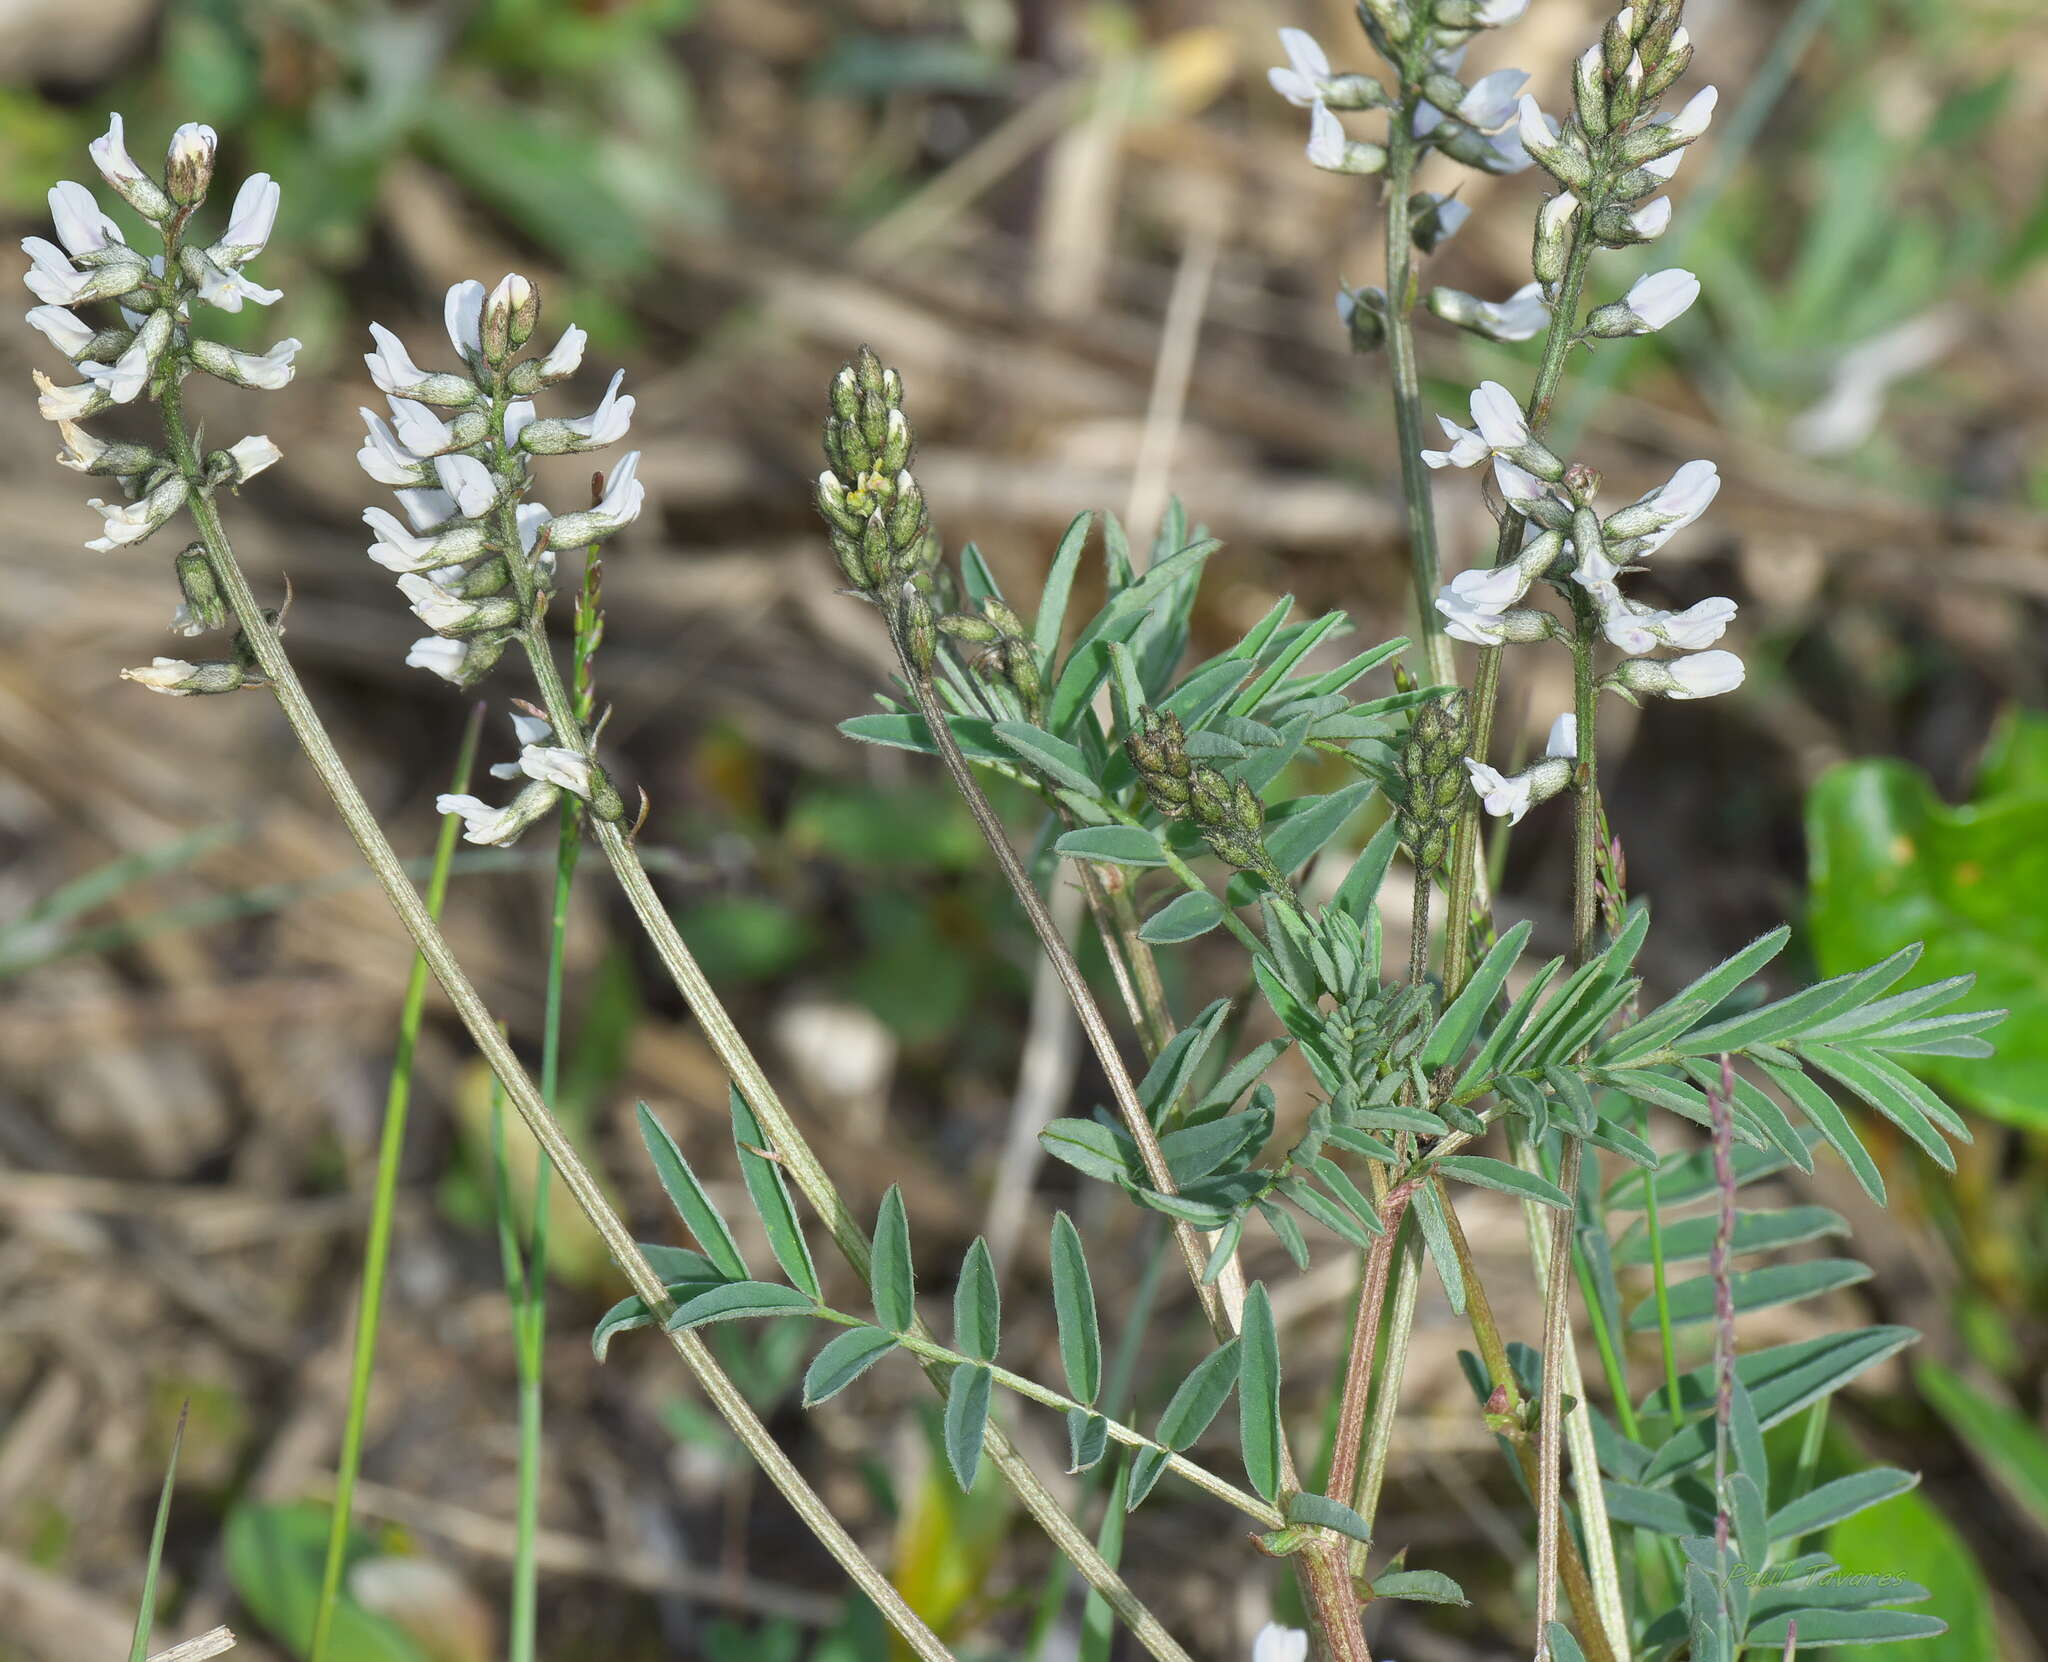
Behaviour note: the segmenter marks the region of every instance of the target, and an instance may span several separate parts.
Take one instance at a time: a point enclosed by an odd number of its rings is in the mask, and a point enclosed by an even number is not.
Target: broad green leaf
[[[1526,919],[1505,933],[1488,952],[1461,993],[1439,1019],[1425,1047],[1421,1061],[1426,1072],[1459,1060],[1478,1030],[1482,1020],[1528,940],[1532,926]]]
[[[839,724],[840,732],[859,741],[934,755],[938,752],[922,714],[906,712],[887,712],[853,717]],[[963,753],[972,761],[1015,766],[1015,756],[994,738],[993,723],[985,718],[950,714],[947,724]]]
[[[2013,1125],[2048,1127],[2048,910],[2039,901],[2048,888],[2048,782],[2032,766],[2009,767],[1994,753],[1971,804],[1953,809],[1942,802],[1924,774],[1904,763],[1878,759],[1840,765],[1823,776],[1808,795],[1809,922],[1815,958],[1825,972],[1846,971],[1919,941],[1927,948],[1907,979],[1908,987],[1975,972],[1975,1001],[2011,1011],[1992,1059],[1927,1057],[1915,1071]],[[2015,713],[1994,747],[2010,757],[2028,748],[2044,718]]]
[[[1222,923],[1226,915],[1224,904],[1208,891],[1190,891],[1180,895],[1145,921],[1139,932],[1140,938],[1150,944],[1176,944],[1194,939],[1209,932]]]
[[[1289,1523],[1329,1528],[1365,1544],[1371,1543],[1370,1529],[1362,1517],[1349,1506],[1313,1491],[1300,1491],[1289,1496],[1285,1508],[1285,1515]]]
[[[899,1187],[892,1184],[885,1194],[878,1211],[870,1270],[873,1302],[881,1326],[890,1332],[901,1333],[913,1326],[916,1321],[914,1268],[906,1212]]]
[[[1275,866],[1283,873],[1292,873],[1304,865],[1328,843],[1372,796],[1376,788],[1370,781],[1363,781],[1317,799],[1312,806],[1269,823],[1263,840]]]
[[[1920,1475],[1888,1467],[1858,1472],[1819,1486],[1775,1511],[1769,1519],[1769,1533],[1773,1542],[1792,1542],[1918,1487]]]
[[[992,1258],[985,1239],[977,1235],[965,1256],[955,1288],[954,1303],[955,1348],[979,1361],[994,1361],[1000,1342],[1000,1293]]]
[[[1947,1631],[1947,1623],[1928,1615],[1880,1610],[1830,1610],[1809,1608],[1774,1617],[1750,1629],[1745,1641],[1750,1646],[1782,1650],[1792,1621],[1797,1621],[1799,1650],[1852,1643],[1864,1644],[1889,1643],[1940,1636]]]
[[[1371,1583],[1372,1593],[1376,1598],[1394,1598],[1443,1605],[1466,1606],[1470,1602],[1457,1582],[1440,1571],[1426,1570],[1398,1570],[1385,1572]]]
[[[994,724],[993,733],[1000,744],[1060,787],[1074,791],[1085,797],[1096,797],[1100,788],[1093,776],[1086,757],[1076,746],[1023,722],[1005,721]]]
[[[1732,1247],[1736,1255],[1771,1250],[1829,1235],[1847,1235],[1848,1223],[1837,1213],[1825,1207],[1803,1206],[1780,1210],[1737,1212]],[[1710,1215],[1660,1223],[1662,1250],[1666,1264],[1709,1257],[1714,1247],[1720,1220]],[[1614,1244],[1616,1262],[1631,1265],[1652,1263],[1651,1245],[1643,1219],[1637,1221]]]
[[[1247,1474],[1255,1490],[1268,1501],[1276,1500],[1281,1481],[1282,1435],[1280,1412],[1280,1359],[1273,1315],[1264,1282],[1253,1282],[1246,1294],[1240,1331],[1242,1354],[1239,1384],[1240,1438]]]
[[[1160,1140],[1161,1151],[1177,1186],[1192,1185],[1264,1140],[1270,1129],[1269,1117],[1254,1110],[1165,1133]]]
[[[1878,1326],[1752,1351],[1737,1358],[1736,1375],[1751,1393],[1759,1424],[1766,1430],[1823,1396],[1831,1394],[1920,1337],[1913,1328]],[[1715,1426],[1707,1411],[1716,1391],[1712,1365],[1682,1375],[1679,1382],[1683,1409],[1705,1416],[1687,1423],[1658,1450],[1641,1479],[1646,1486],[1712,1458]],[[1641,1405],[1644,1415],[1667,1412],[1661,1386]]]
[[[863,1326],[844,1331],[822,1348],[806,1372],[803,1387],[803,1402],[806,1407],[813,1407],[831,1398],[859,1377],[897,1346],[896,1336],[879,1328]]]
[[[1986,1575],[1966,1540],[1926,1494],[1914,1493],[1835,1525],[1825,1538],[1829,1551],[1852,1571],[1866,1567],[1890,1575],[1907,1576],[1931,1590],[1929,1613],[1948,1623],[1939,1653],[1942,1662],[2001,1662],[2007,1653],[1999,1635],[1997,1613]],[[1834,1648],[1829,1662],[1879,1662],[1894,1654],[1857,1644]]]
[[[1481,1156],[1447,1155],[1432,1163],[1448,1178],[1507,1193],[1551,1207],[1569,1211],[1573,1202],[1553,1183],[1500,1160]]]
[[[1067,1411],[1065,1415],[1070,1443],[1070,1475],[1090,1470],[1100,1461],[1108,1446],[1107,1421],[1103,1416],[1088,1409],[1076,1408]]]
[[[1082,827],[1064,834],[1054,844],[1055,852],[1065,857],[1114,864],[1141,867],[1160,866],[1166,864],[1166,855],[1156,836],[1142,827],[1123,825]]]
[[[2043,1529],[2048,1529],[2048,1439],[2036,1425],[2002,1401],[1992,1398],[1937,1362],[1921,1361],[1914,1371],[1922,1395],[1978,1460]]]
[[[677,1144],[643,1101],[638,1106],[637,1116],[641,1136],[664,1189],[687,1228],[721,1275],[732,1280],[746,1280],[750,1273],[724,1219],[682,1155]]]
[[[1237,1381],[1240,1363],[1240,1341],[1232,1339],[1202,1359],[1175,1390],[1160,1418],[1155,1440],[1174,1450],[1182,1450],[1193,1444],[1213,1421]]]
[[[977,1478],[989,1411],[992,1376],[989,1368],[979,1362],[958,1366],[949,1380],[944,1416],[944,1443],[948,1462],[962,1491],[971,1491]]]
[[[1610,1517],[1614,1522],[1644,1528],[1674,1538],[1713,1533],[1715,1520],[1711,1509],[1693,1505],[1669,1489],[1655,1490],[1608,1478],[1602,1485]]]
[[[1084,552],[1094,517],[1092,511],[1082,511],[1070,524],[1059,543],[1042,589],[1040,603],[1033,630],[1033,643],[1041,663],[1049,670],[1059,645],[1066,611],[1075,575]]]
[[[1737,1316],[1816,1296],[1869,1279],[1869,1267],[1846,1259],[1820,1259],[1734,1272],[1728,1277]],[[1677,1325],[1714,1320],[1716,1291],[1711,1275],[1702,1275],[1677,1283],[1668,1289],[1671,1320]],[[1629,1329],[1638,1332],[1656,1330],[1660,1318],[1653,1299],[1645,1299],[1630,1316]]]
[[[818,1277],[781,1172],[780,1164],[767,1156],[768,1140],[750,1106],[736,1087],[729,1087],[729,1103],[742,1177],[761,1220],[773,1254],[792,1283],[815,1303],[822,1295]]]
[[[1056,1214],[1052,1230],[1050,1255],[1057,1329],[1063,1365],[1070,1393],[1081,1403],[1093,1404],[1101,1386],[1101,1344],[1094,1292],[1083,1243],[1069,1216],[1063,1211]]]
[[[808,1313],[816,1308],[815,1300],[792,1288],[776,1283],[744,1281],[721,1284],[683,1300],[664,1325],[671,1331],[681,1331],[724,1320],[775,1316],[797,1312]]]
[[[1050,1155],[1100,1181],[1118,1182],[1131,1175],[1142,1175],[1135,1158],[1135,1146],[1119,1133],[1096,1121],[1069,1117],[1055,1120],[1038,1135],[1041,1145]]]
[[[1554,1621],[1549,1624],[1547,1635],[1552,1662],[1587,1662],[1584,1654],[1571,1632],[1563,1623]]]

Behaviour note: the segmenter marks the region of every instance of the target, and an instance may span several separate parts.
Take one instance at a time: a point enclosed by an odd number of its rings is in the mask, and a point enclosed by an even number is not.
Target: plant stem
[[[1571,1342],[1569,1310],[1571,1210],[1558,1210],[1553,1225],[1545,1304],[1542,1387],[1539,1414],[1537,1507],[1538,1527],[1536,1662],[1549,1662],[1549,1628],[1555,1617],[1559,1544],[1566,1530],[1562,1499],[1562,1352]],[[1559,1184],[1567,1195],[1576,1195],[1583,1146],[1577,1138],[1565,1137]]]
[[[321,1586],[309,1651],[310,1662],[324,1662],[339,1597],[356,1482],[359,1475],[403,1149],[410,1102],[413,1065],[429,978],[427,961],[416,953],[403,997],[387,1091],[360,1286],[349,1394],[337,1467]],[[439,824],[425,901],[429,916],[439,919],[461,822],[445,815]],[[452,791],[466,791],[481,733],[483,706],[479,702],[467,722],[451,780]]]
[[[1075,961],[954,738],[929,676],[916,673],[906,655],[905,670],[940,755],[1069,995],[1081,1025],[1108,1080],[1113,1098],[1144,1163],[1147,1179],[1157,1192],[1170,1195],[1178,1192],[1154,1130],[1106,1022]],[[1244,1287],[1234,1254],[1213,1288],[1205,1279],[1208,1250],[1195,1226],[1176,1219],[1175,1240],[1206,1315],[1219,1340],[1233,1336]]]
[[[174,376],[165,387],[161,405],[166,435],[175,462],[193,490],[188,504],[205,546],[211,571],[298,741],[415,945],[544,1153],[553,1160],[571,1194],[649,1309],[664,1317],[674,1309],[663,1284],[568,1139],[454,956],[337,751],[229,545],[183,420],[179,387]],[[928,1662],[953,1662],[952,1655],[863,1552],[775,1441],[701,1339],[692,1332],[668,1333],[667,1339],[701,1384],[718,1412],[821,1543],[917,1654]]]
[[[1379,1208],[1383,1229],[1368,1249],[1342,1389],[1326,1494],[1348,1506],[1359,1485],[1359,1469],[1377,1338],[1391,1267],[1408,1204],[1417,1178],[1390,1187]]]
[[[1410,199],[1418,148],[1412,126],[1418,95],[1410,90],[1390,116],[1384,200],[1388,306],[1385,322],[1391,393],[1410,538],[1410,564],[1420,632],[1430,683],[1445,686],[1457,685],[1454,654],[1435,601],[1442,580],[1429,471],[1421,458],[1423,439],[1420,387],[1412,317],[1415,281]],[[1403,80],[1411,71],[1403,65]]]
[[[1411,1231],[1405,1250],[1400,1253],[1386,1327],[1386,1344],[1366,1440],[1364,1464],[1351,1504],[1368,1526],[1374,1522],[1389,1456],[1419,1294],[1421,1251],[1420,1235]]]

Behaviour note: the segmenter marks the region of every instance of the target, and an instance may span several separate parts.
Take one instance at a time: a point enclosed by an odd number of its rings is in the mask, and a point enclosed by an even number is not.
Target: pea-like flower
[[[1261,1628],[1254,1641],[1251,1662],[1307,1662],[1309,1645],[1307,1631],[1269,1622]]]
[[[626,454],[608,477],[602,498],[595,508],[559,515],[550,524],[550,544],[554,549],[577,548],[612,535],[637,518],[644,504],[645,486],[636,478],[640,451]]]
[[[1587,321],[1587,332],[1606,339],[1659,331],[1687,311],[1698,298],[1701,285],[1695,274],[1680,268],[1670,268],[1646,275],[1634,282],[1624,299],[1594,309]]]
[[[1433,289],[1427,301],[1430,311],[1445,321],[1497,342],[1516,342],[1528,340],[1548,327],[1551,314],[1541,283],[1532,281],[1501,302],[1489,302],[1446,286]]]
[[[86,543],[88,549],[104,552],[142,540],[162,526],[185,502],[190,493],[190,485],[182,476],[173,475],[136,501],[124,504],[110,504],[98,498],[88,499],[88,505],[102,515],[105,522],[103,535]]]
[[[1744,663],[1734,652],[1716,649],[1670,660],[1631,658],[1620,663],[1608,679],[1611,684],[1631,694],[1664,696],[1676,700],[1691,700],[1724,694],[1741,686],[1745,677]]]
[[[527,785],[509,805],[495,807],[470,794],[445,793],[435,799],[438,813],[459,815],[464,823],[464,840],[474,844],[509,848],[524,830],[544,816],[560,798],[558,789],[539,782]]]

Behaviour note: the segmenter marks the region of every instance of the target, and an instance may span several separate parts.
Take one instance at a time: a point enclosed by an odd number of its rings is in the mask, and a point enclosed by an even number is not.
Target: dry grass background
[[[852,344],[868,340],[903,370],[926,444],[919,471],[950,544],[971,535],[1027,595],[1059,529],[1084,506],[1155,519],[1169,487],[1225,539],[1197,635],[1218,645],[1285,593],[1352,611],[1367,639],[1403,628],[1404,556],[1376,366],[1344,351],[1326,297],[1373,271],[1363,198],[1300,163],[1296,122],[1257,85],[1275,26],[1340,8],[1207,0],[1138,8],[1121,69],[1080,7],[1021,6],[1035,59],[996,97],[805,95],[835,32],[945,30],[949,8],[714,0],[678,38],[727,223],[665,241],[658,271],[619,294],[641,337],[629,366],[650,509],[606,563],[613,748],[655,805],[648,831],[678,902],[738,894],[816,908],[828,959],[873,873],[778,835],[786,806],[820,779],[919,788],[921,765],[841,740],[887,662],[871,616],[837,595],[806,499],[822,386]],[[8,528],[0,662],[0,913],[203,826],[222,840],[92,914],[117,937],[0,982],[0,1659],[88,1662],[124,1645],[168,1426],[180,1397],[195,1403],[170,1551],[178,1637],[237,1616],[218,1531],[232,1500],[318,1495],[335,1453],[359,1241],[390,1037],[409,952],[265,699],[152,700],[113,677],[168,645],[167,544],[111,558],[79,551],[90,518],[24,395],[0,402],[0,523]],[[1799,905],[1799,793],[1827,762],[1876,748],[1906,752],[1954,783],[1999,702],[2040,700],[2045,521],[2025,485],[2044,431],[2048,298],[2038,277],[1999,298],[1959,294],[1938,378],[1894,407],[1904,451],[1936,493],[1803,459],[1696,365],[1644,364],[1594,412],[1585,451],[1629,494],[1694,454],[1716,457],[1728,482],[1710,523],[1658,560],[1671,594],[1740,596],[1739,646],[1776,665],[1736,699],[1615,719],[1612,813],[1669,952],[1649,970],[1668,985]],[[369,398],[352,346],[369,315],[427,343],[449,281],[519,268],[549,286],[551,260],[422,159],[386,170],[350,309],[260,414],[286,458],[231,514],[258,587],[293,592],[289,638],[346,754],[404,850],[425,850],[465,703],[399,663],[413,624],[362,548],[354,405]],[[830,1569],[727,1453],[676,1431],[683,1386],[650,1346],[592,1368],[583,1335],[610,1295],[585,1250],[557,1292],[550,1358],[543,1651],[554,1658],[687,1656],[719,1612],[830,1613]],[[482,1090],[454,1023],[430,1016],[371,1435],[365,1508],[450,1576],[448,1659],[490,1656],[514,1492],[511,1349],[493,1242],[461,1208]],[[859,1045],[878,1031],[823,961],[739,989],[738,1006],[860,1210],[900,1180],[933,1264],[984,1225],[1029,1003],[1023,944],[981,877],[957,872],[904,890],[962,950],[983,957],[966,1033],[876,1046],[885,1073],[799,1067],[788,1046],[836,1018]],[[570,934],[578,1011],[630,984],[638,1019],[588,1093],[586,1142],[648,1233],[673,1238],[629,1121],[643,1096],[720,1172],[724,1081],[590,869]],[[1457,1374],[1449,1313],[1427,1301],[1383,1534],[1487,1584],[1522,1528]],[[1163,1495],[1135,1521],[1136,1573],[1218,1657],[1238,1654],[1265,1596],[1195,1504]],[[0,29],[27,82],[87,107],[161,37],[165,18],[128,0],[55,8],[14,1]],[[518,1034],[538,1029],[543,878],[537,856],[457,881],[452,935]],[[912,1405],[912,1382],[885,1376],[855,1401],[775,1420],[881,1551],[890,1532],[857,1472],[873,1458],[912,1491],[929,1456],[906,1416],[874,1447],[884,1407]],[[1850,1213],[1878,1280],[1845,1303],[1943,1331],[1943,1272],[1915,1218],[1876,1224],[1825,1169],[1816,1196]],[[1531,182],[1479,180],[1472,222],[1433,275],[1484,294],[1518,281]],[[1696,4],[1701,75],[1740,89],[1784,23],[1772,0]],[[1333,1254],[1279,1298],[1296,1380],[1339,1348],[1350,1274]],[[2048,84],[2037,39],[2015,100],[1981,155],[2023,208]],[[1546,95],[1597,13],[1579,0],[1541,0],[1509,46]],[[1984,1539],[2019,1660],[2048,1611],[2027,1541]],[[1050,1336],[1033,1260],[1057,1177],[1029,1205],[1010,1284],[1018,1356]],[[1535,821],[1516,847],[1509,892],[1549,928],[1564,850]],[[1526,1295],[1514,1211],[1477,1200],[1470,1225],[1513,1310]],[[1397,1619],[1385,1642],[1405,1658],[1505,1656],[1481,1612],[1449,1640]],[[165,911],[283,884],[290,903],[192,928],[144,928]],[[846,230],[848,176],[884,156],[904,175],[893,206]],[[1453,562],[1478,544],[1478,501],[1455,481],[1439,491]],[[1919,1450],[1967,1529],[1977,1482],[1951,1449]],[[1037,1545],[1019,1531],[996,1595],[1035,1587]],[[1097,1207],[1098,1264],[1134,1250],[1128,1216]],[[0,383],[25,389],[33,338],[0,332]],[[1767,124],[1758,165],[1797,166],[1795,118]],[[1903,701],[1882,696],[1902,650],[1939,661]],[[1539,736],[1559,689],[1522,683],[1511,708]],[[1466,378],[1464,348],[1433,334],[1425,370]],[[1795,99],[1837,62],[1825,34],[1793,81]],[[1905,41],[1870,83],[1911,88]],[[1133,76],[1124,106],[1076,89]],[[1055,1470],[1057,1426],[1022,1423]]]

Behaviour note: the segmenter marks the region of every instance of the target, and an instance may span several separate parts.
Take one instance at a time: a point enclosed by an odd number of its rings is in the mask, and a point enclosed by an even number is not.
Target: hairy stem
[[[329,736],[228,543],[183,420],[179,387],[172,379],[161,400],[166,436],[178,468],[194,489],[189,505],[207,551],[210,568],[289,725],[398,916],[527,1127],[650,1310],[665,1318],[674,1308],[661,1281],[564,1132],[448,946]],[[860,1548],[774,1440],[700,1337],[684,1331],[666,1335],[728,1425],[814,1534],[918,1656],[930,1662],[951,1662],[951,1654]]]
[[[1414,1179],[1392,1186],[1379,1207],[1383,1229],[1368,1249],[1342,1388],[1326,1494],[1348,1506],[1358,1487],[1360,1463],[1378,1332],[1400,1229],[1415,1183]]]
[[[1536,1662],[1549,1662],[1549,1629],[1556,1615],[1559,1547],[1567,1532],[1561,1490],[1564,1440],[1562,1435],[1563,1353],[1572,1341],[1569,1306],[1572,1210],[1557,1210],[1552,1225],[1545,1303],[1542,1386],[1539,1414],[1537,1503],[1538,1527]],[[1578,1138],[1565,1137],[1559,1184],[1567,1195],[1576,1195],[1583,1147]]]

